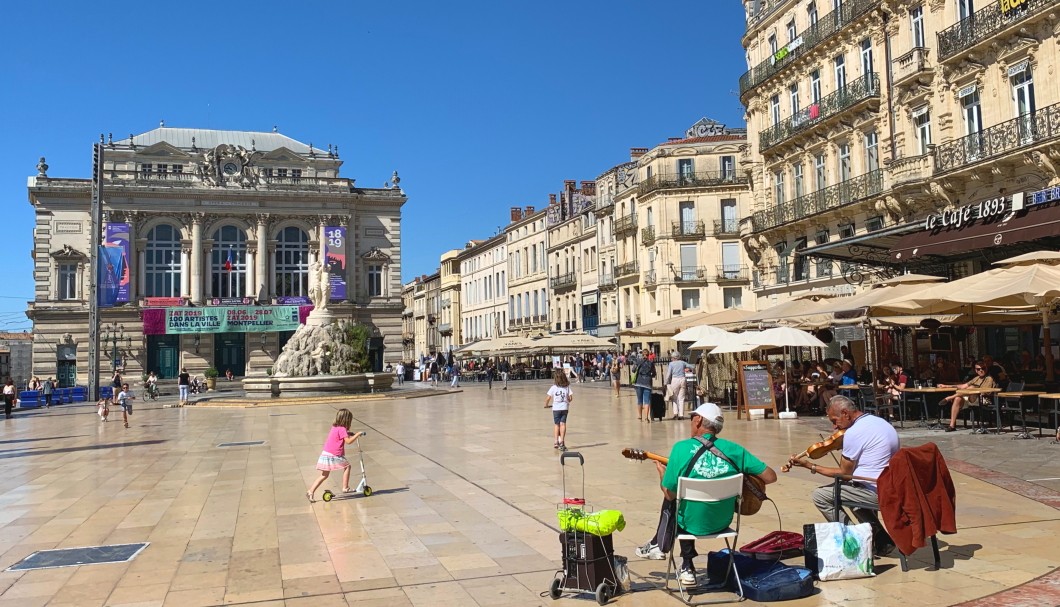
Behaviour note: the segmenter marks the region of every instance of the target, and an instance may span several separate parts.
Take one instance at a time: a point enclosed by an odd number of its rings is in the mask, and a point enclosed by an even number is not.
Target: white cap
[[[696,408],[692,413],[702,417],[708,422],[713,422],[719,420],[723,420],[723,412],[716,404],[707,402]]]

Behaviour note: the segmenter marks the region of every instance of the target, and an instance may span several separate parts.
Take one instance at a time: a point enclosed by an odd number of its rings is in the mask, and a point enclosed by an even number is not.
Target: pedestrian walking
[[[675,350],[671,354],[671,361],[668,365],[664,379],[664,383],[667,387],[668,394],[672,402],[673,415],[673,419],[677,420],[683,418],[686,395],[686,389],[685,370],[694,370],[693,367],[683,360],[679,352]]]
[[[651,423],[650,405],[651,394],[653,385],[653,380],[656,375],[655,367],[649,357],[649,352],[646,348],[639,359],[634,366],[634,379],[633,383],[636,389],[638,410],[638,419]]]
[[[364,433],[360,432],[349,435],[349,429],[353,419],[352,412],[345,408],[336,411],[336,416],[330,431],[325,441],[323,449],[317,463],[316,468],[322,474],[305,494],[310,503],[315,502],[315,492],[319,487],[329,476],[332,471],[343,470],[342,492],[351,493],[350,482],[351,467],[345,456],[345,446],[358,440]]]
[[[399,361],[395,369],[397,382],[398,385],[403,385],[404,381],[405,371],[405,366],[403,362]]]
[[[5,419],[10,419],[14,416],[12,412],[16,397],[16,389],[12,379],[8,378],[3,388],[3,394],[5,414]]]
[[[122,415],[125,428],[129,428],[128,418],[133,414],[133,406],[131,401],[136,398],[130,389],[128,384],[123,384],[117,398],[118,403],[122,410]]]
[[[616,397],[620,395],[621,375],[621,365],[618,357],[613,357],[609,369],[610,378],[614,387]]]
[[[500,363],[500,368],[501,376],[503,383],[503,390],[508,390],[508,381],[511,369],[510,364],[508,360],[502,360]]]
[[[107,398],[101,398],[97,403],[97,413],[100,418],[100,422],[106,422],[109,414],[109,408],[112,403],[111,399]]]
[[[486,376],[488,384],[488,387],[491,391],[493,382],[496,372],[496,368],[491,360],[487,365],[486,372]]]
[[[45,401],[46,408],[49,408],[51,405],[55,386],[53,378],[49,377],[43,384],[42,389]]]
[[[452,364],[450,373],[451,377],[450,387],[455,388],[459,388],[460,367],[458,362],[454,361]]]
[[[554,448],[566,452],[565,439],[566,427],[569,405],[572,400],[572,394],[569,380],[565,372],[561,369],[553,372],[554,385],[548,390],[544,407],[552,408],[554,427]]]
[[[186,368],[182,368],[178,376],[178,381],[179,401],[181,406],[185,405],[189,399],[190,375]]]

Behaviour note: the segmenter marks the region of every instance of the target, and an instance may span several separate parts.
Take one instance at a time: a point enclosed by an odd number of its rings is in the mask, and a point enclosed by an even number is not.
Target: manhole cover
[[[6,571],[20,571],[86,565],[125,562],[132,560],[150,543],[140,543],[84,547],[38,551],[9,567]]]
[[[265,440],[260,440],[258,441],[254,441],[232,442],[223,443],[216,445],[220,448],[236,447],[251,446],[256,446],[265,444]]]

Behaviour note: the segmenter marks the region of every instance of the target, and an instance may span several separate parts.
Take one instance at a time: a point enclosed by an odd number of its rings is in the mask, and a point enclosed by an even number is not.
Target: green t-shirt
[[[689,473],[687,478],[700,479],[709,479],[729,476],[739,473],[759,475],[767,469],[766,465],[738,444],[724,439],[715,438],[715,446],[736,464],[738,469],[706,450]],[[714,503],[683,502],[677,516],[678,525],[691,534],[704,535],[719,532],[730,525],[735,511],[735,498]],[[687,468],[690,460],[702,446],[698,440],[691,438],[676,443],[671,451],[668,464],[661,485],[669,491],[676,493],[679,475]],[[713,436],[708,434],[702,437],[709,441]]]

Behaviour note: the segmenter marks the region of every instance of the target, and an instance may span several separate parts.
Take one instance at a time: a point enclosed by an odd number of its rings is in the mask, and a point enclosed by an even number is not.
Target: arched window
[[[246,292],[246,235],[244,231],[234,226],[224,226],[213,233],[212,238],[214,242],[211,257],[211,275],[212,293],[214,297],[244,297]]]
[[[171,225],[162,224],[154,227],[148,233],[145,254],[145,264],[146,282],[144,292],[147,297],[178,297],[182,295],[181,290],[181,235],[179,229]]]
[[[280,296],[308,296],[309,253],[310,254],[309,238],[306,232],[296,227],[287,227],[280,231],[277,237],[277,242],[275,254],[275,276],[276,294]]]

